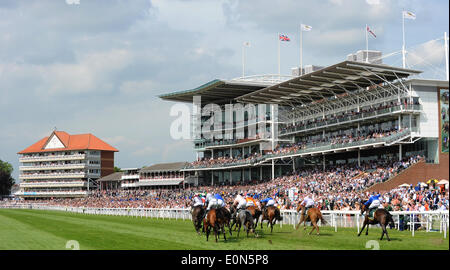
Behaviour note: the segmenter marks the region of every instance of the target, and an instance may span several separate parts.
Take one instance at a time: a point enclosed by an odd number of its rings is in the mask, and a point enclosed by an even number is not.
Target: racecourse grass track
[[[272,235],[265,222],[263,231],[258,227],[259,238],[255,238],[252,234],[248,239],[242,229],[239,239],[234,231],[232,236],[227,235],[227,242],[223,241],[222,236],[216,244],[213,233],[207,243],[205,235],[197,235],[190,220],[157,219],[116,216],[88,215],[67,212],[17,209],[0,209],[0,250],[65,250],[67,241],[72,240],[78,241],[81,250],[252,250],[365,250],[367,241],[372,240],[378,240],[381,235],[381,228],[371,226],[368,236],[362,235],[357,237],[356,228],[338,228],[338,233],[331,227],[320,227],[321,236],[309,235],[301,228],[295,231],[291,225],[275,226]],[[440,232],[431,232],[417,231],[414,237],[407,231],[388,230],[392,241],[379,241],[381,250],[449,250],[449,240],[444,238]],[[312,228],[308,226],[308,232]]]

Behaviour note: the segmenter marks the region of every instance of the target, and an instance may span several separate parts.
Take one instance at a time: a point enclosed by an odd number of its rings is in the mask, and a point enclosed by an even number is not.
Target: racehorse
[[[206,231],[206,236],[208,242],[209,239],[209,235],[212,227],[215,235],[215,241],[218,242],[218,236],[220,232],[221,227],[222,229],[221,222],[223,222],[223,217],[221,217],[221,213],[214,208],[213,208],[208,211],[208,212],[203,222],[204,227],[204,231]],[[224,238],[226,242],[226,235],[224,232]]]
[[[248,231],[247,232],[247,238],[249,234],[250,229],[254,234],[255,232],[255,231],[253,223],[253,218],[249,210],[239,210],[236,216],[237,221],[238,235],[237,235],[239,238],[240,229],[241,231],[241,226],[244,226],[244,230]]]
[[[224,219],[221,220],[221,226],[224,233],[225,234],[224,228],[225,224],[228,228],[230,233],[230,235],[232,235],[230,223],[232,216],[229,210],[228,211],[225,207],[221,207],[216,210],[220,212],[220,216]]]
[[[194,226],[195,229],[198,234],[200,234],[200,229],[202,226],[202,217],[204,216],[204,212],[205,210],[203,206],[199,205],[193,208],[191,215],[192,215],[192,219]]]
[[[390,240],[386,227],[389,224],[391,228],[395,227],[395,224],[392,215],[386,210],[381,208],[377,209],[373,215],[373,219],[370,219],[368,210],[365,204],[364,204],[366,201],[362,202],[361,203],[361,214],[364,214],[364,212],[367,212],[365,216],[365,217],[362,228],[358,235],[358,237],[359,237],[366,226],[367,226],[366,235],[368,235],[369,224],[370,225],[380,224],[382,228],[382,234],[380,240],[382,240],[385,233],[388,240],[389,242]]]
[[[309,235],[316,229],[317,231],[317,235],[319,235],[319,227],[316,223],[320,220],[323,225],[327,223],[326,222],[321,213],[319,209],[314,207],[310,207],[306,214],[301,217],[299,222],[296,228],[296,230],[298,229],[302,222],[304,222],[304,230],[306,230],[306,221],[310,221],[313,227]],[[304,207],[299,203],[297,207],[297,212],[303,211]]]
[[[263,222],[264,220],[268,220],[268,227],[270,224],[271,230],[271,234],[273,230],[273,225],[275,224],[277,220],[280,221],[282,220],[281,213],[280,215],[280,210],[276,207],[275,206],[271,206],[265,207],[265,204],[264,204],[262,213],[261,224],[261,230],[263,227]]]
[[[254,223],[254,228],[256,229],[258,222],[260,215],[261,217],[262,211],[260,209],[255,206],[248,206],[246,209],[250,212],[255,222]]]
[[[234,204],[230,204],[231,223],[230,228],[232,229],[234,225],[238,224],[239,222],[238,218],[237,217],[237,210],[235,205]],[[234,230],[237,230],[237,226],[236,226]]]

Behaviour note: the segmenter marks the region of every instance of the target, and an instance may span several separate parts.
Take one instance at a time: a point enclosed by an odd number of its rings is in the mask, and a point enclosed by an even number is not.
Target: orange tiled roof
[[[80,150],[94,150],[109,151],[118,152],[118,150],[95,136],[91,134],[85,134],[71,135],[63,131],[55,131],[49,136],[44,138],[32,145],[21,151],[17,154],[33,153],[48,152],[57,151]],[[65,148],[60,148],[44,149],[47,143],[54,133],[63,144],[64,144]]]

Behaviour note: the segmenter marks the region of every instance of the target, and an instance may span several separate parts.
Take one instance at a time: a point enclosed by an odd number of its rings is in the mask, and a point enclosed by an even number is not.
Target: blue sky
[[[303,64],[330,65],[346,59],[346,55],[365,48],[365,24],[369,25],[378,38],[370,38],[369,47],[387,54],[401,50],[401,9],[415,12],[417,20],[406,20],[406,44],[411,53],[408,62],[412,68],[430,71],[424,76],[443,79],[442,36],[449,26],[448,1],[344,0],[301,1],[295,0],[274,1],[266,0],[237,1],[233,0],[210,1],[206,0],[179,1],[145,0],[79,0],[79,4],[71,4],[70,0],[29,1],[1,0],[0,5],[0,111],[2,118],[0,133],[0,159],[12,163],[15,169],[14,178],[18,178],[18,157],[16,153],[51,133],[54,127],[72,134],[92,133],[120,150],[116,155],[116,167],[139,167],[153,163],[192,160],[196,157],[190,142],[173,140],[169,135],[170,125],[174,118],[168,114],[173,103],[157,99],[158,94],[193,88],[214,79],[231,79],[242,75],[241,50],[244,41],[250,41],[251,47],[246,49],[246,75],[277,74],[277,33],[283,33],[291,37],[291,42],[283,43],[281,49],[281,74],[289,74],[292,67],[299,65],[299,24],[304,23],[313,27],[313,31],[304,33]],[[389,64],[401,66],[401,58],[398,54],[385,60]],[[421,58],[433,54],[423,62]]]

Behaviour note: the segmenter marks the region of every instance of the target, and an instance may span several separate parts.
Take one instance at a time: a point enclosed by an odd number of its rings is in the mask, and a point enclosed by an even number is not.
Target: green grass
[[[219,249],[232,250],[312,250],[320,249],[331,250],[365,250],[366,241],[377,240],[381,235],[381,229],[376,227],[370,227],[368,236],[362,235],[357,237],[356,228],[339,228],[337,233],[330,227],[321,227],[321,236],[309,235],[301,229],[295,231],[292,226],[286,225],[282,227],[276,225],[273,234],[265,225],[263,230],[258,229],[259,237],[246,237],[242,230],[240,237],[227,235],[228,241],[224,242],[222,237],[216,244],[213,235],[206,241],[205,235],[198,236],[195,232],[191,221],[152,219],[115,216],[86,215],[66,212],[18,209],[0,209],[0,250],[64,250],[68,240],[77,240],[82,250],[215,250]],[[395,249],[400,250],[421,250],[432,249],[449,250],[449,241],[438,232],[428,232],[418,231],[413,238],[410,231],[389,230],[392,242],[379,241],[381,250]]]

